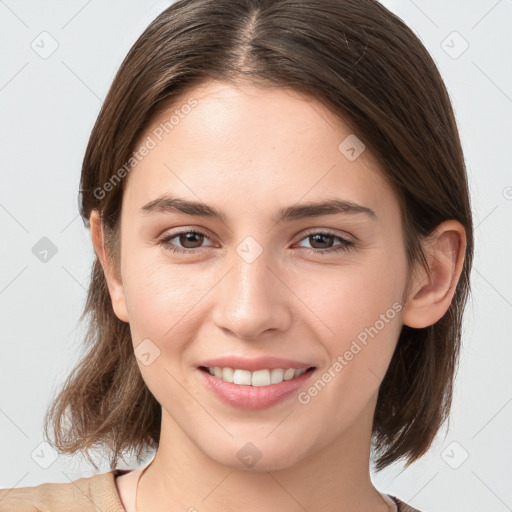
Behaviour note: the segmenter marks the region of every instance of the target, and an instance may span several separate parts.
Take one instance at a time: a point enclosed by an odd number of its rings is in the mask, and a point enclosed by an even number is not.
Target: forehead
[[[123,201],[139,207],[165,192],[214,204],[236,204],[260,208],[275,203],[284,204],[336,194],[358,203],[372,203],[375,207],[386,199],[393,201],[392,193],[381,173],[377,162],[366,149],[355,159],[347,158],[346,147],[358,140],[345,122],[313,98],[289,89],[230,84],[213,81],[190,89],[174,100],[172,106],[160,112],[141,137],[135,149],[150,140],[152,148],[137,164],[130,173]]]

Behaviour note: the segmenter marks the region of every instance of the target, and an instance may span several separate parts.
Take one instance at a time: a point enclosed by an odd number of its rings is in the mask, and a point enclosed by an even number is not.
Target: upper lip
[[[250,371],[254,371],[264,369],[275,369],[279,368],[284,369],[292,368],[297,369],[313,367],[314,365],[310,363],[270,356],[261,357],[245,358],[234,356],[227,356],[218,358],[205,360],[197,366],[209,367],[211,368],[215,367],[241,369]]]

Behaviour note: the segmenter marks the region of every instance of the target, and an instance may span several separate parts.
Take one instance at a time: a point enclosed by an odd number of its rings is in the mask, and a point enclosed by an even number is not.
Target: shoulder
[[[85,512],[101,510],[105,512],[124,512],[120,502],[115,482],[118,469],[109,472],[88,477],[80,478],[68,483],[44,483],[36,486],[5,489],[0,489],[0,511],[5,512],[68,512],[72,510],[78,512]]]

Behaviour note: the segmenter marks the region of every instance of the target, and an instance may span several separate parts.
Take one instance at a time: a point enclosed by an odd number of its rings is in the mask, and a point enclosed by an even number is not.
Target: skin
[[[195,97],[199,104],[130,172],[122,203],[120,275],[108,261],[97,211],[91,215],[91,233],[95,250],[103,265],[115,314],[130,325],[134,349],[147,338],[158,347],[160,354],[148,367],[138,362],[142,377],[162,407],[161,441],[154,460],[141,479],[137,497],[138,511],[184,511],[194,507],[201,512],[226,511],[385,511],[390,509],[369,478],[369,457],[372,421],[379,387],[393,354],[402,324],[417,328],[434,324],[449,308],[462,267],[465,244],[464,228],[452,219],[441,224],[425,247],[432,271],[431,278],[422,267],[408,269],[398,200],[368,149],[352,162],[337,147],[351,132],[347,125],[315,100],[289,90],[210,82],[187,92],[142,135],[141,142],[178,106]],[[220,402],[199,380],[196,367],[203,359],[232,354],[248,356],[272,355],[313,363],[321,376],[363,330],[375,323],[396,302],[403,308],[308,404],[300,404],[296,395],[263,411],[243,411]],[[281,207],[329,198],[345,199],[373,209],[378,219],[359,214],[326,215],[276,224],[271,219]],[[165,192],[225,210],[228,222],[180,213],[142,214],[140,207]],[[193,254],[174,254],[159,242],[159,237],[182,229],[207,231],[209,237],[171,240],[177,247],[195,250]],[[235,250],[246,236],[252,236],[264,252],[248,265]],[[262,457],[251,469],[243,465],[236,453],[248,442],[255,444]],[[341,245],[337,235],[356,242],[347,251],[322,255],[321,250]],[[135,471],[118,479],[121,490],[134,494]],[[333,232],[334,236],[317,242],[306,230]]]

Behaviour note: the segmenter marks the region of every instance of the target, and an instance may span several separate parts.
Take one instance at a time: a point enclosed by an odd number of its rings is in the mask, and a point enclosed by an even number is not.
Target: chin
[[[257,472],[275,471],[287,469],[297,463],[304,455],[302,451],[299,453],[297,449],[303,443],[292,443],[288,446],[284,446],[280,438],[278,441],[277,446],[275,446],[263,437],[261,440],[248,441],[244,443],[234,442],[236,446],[233,454],[233,446],[226,446],[223,451],[217,449],[213,452],[204,450],[216,463],[238,471]]]

